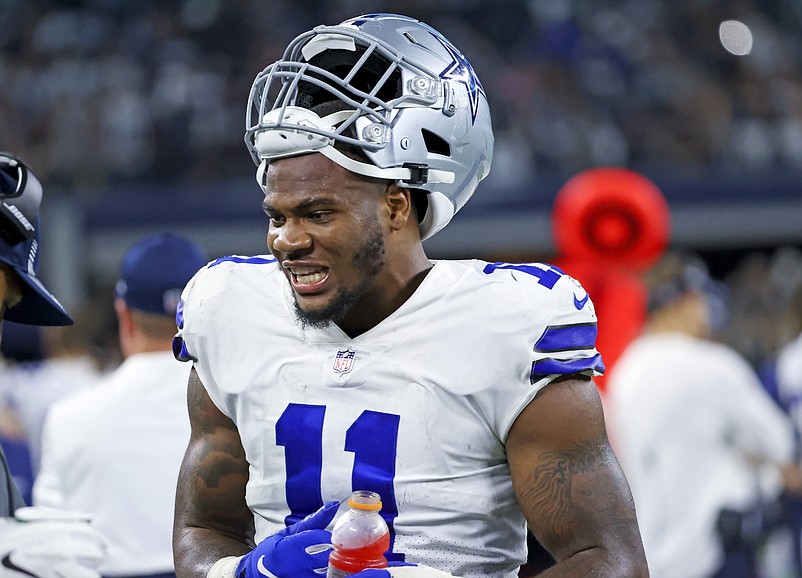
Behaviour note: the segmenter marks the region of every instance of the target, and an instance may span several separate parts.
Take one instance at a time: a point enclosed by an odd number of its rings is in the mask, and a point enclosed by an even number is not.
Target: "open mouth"
[[[306,294],[316,292],[320,290],[329,276],[327,269],[317,268],[295,267],[289,270],[291,283],[294,290],[298,293]]]

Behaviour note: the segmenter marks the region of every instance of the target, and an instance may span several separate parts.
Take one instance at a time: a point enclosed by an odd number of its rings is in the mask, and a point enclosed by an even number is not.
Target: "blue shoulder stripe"
[[[564,375],[575,374],[591,370],[602,374],[606,370],[600,354],[596,353],[593,357],[564,361],[553,359],[545,359],[537,361],[533,363],[530,375],[530,383],[534,384],[541,379],[547,376],[555,374]]]
[[[569,350],[576,350],[591,349],[595,346],[597,335],[597,323],[589,322],[591,323],[585,323],[551,326],[547,327],[543,334],[534,346],[534,351],[543,352],[549,352]]]
[[[193,361],[197,361],[189,352],[184,341],[180,334],[177,334],[172,341],[172,351],[175,358],[179,361],[186,362]]]
[[[216,259],[207,265],[207,268],[211,268],[224,262],[246,263],[251,264],[266,264],[275,263],[277,259],[270,257],[271,258],[257,257],[246,257],[233,255]]]

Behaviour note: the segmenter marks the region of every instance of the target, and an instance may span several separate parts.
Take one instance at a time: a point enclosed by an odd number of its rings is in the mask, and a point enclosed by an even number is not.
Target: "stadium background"
[[[494,118],[496,147],[493,170],[473,198],[447,228],[426,243],[431,256],[547,261],[555,256],[549,215],[557,191],[573,174],[597,166],[627,166],[649,177],[664,193],[672,212],[671,246],[700,252],[717,278],[748,286],[744,304],[765,315],[744,328],[773,333],[769,336],[752,336],[738,347],[757,361],[788,335],[770,324],[802,277],[802,66],[802,4],[794,0],[617,0],[493,0],[388,1],[238,0],[164,0],[143,3],[120,0],[0,0],[0,149],[20,154],[45,184],[43,277],[68,306],[109,301],[122,252],[145,232],[170,229],[201,241],[209,255],[263,253],[266,228],[252,164],[242,140],[246,99],[253,78],[298,33],[320,23],[335,23],[362,12],[393,11],[415,16],[438,28],[466,53],[486,89]],[[747,24],[754,42],[746,55],[744,36],[721,40],[720,24],[732,19]]]
[[[492,173],[449,226],[426,243],[430,256],[498,260],[552,260],[555,256],[550,217],[555,196],[569,178],[586,169],[603,166],[630,167],[651,179],[666,196],[672,215],[670,246],[700,253],[728,296],[728,315],[717,336],[735,346],[757,369],[800,328],[788,312],[802,281],[802,4],[797,0],[445,0],[431,1],[301,0],[0,0],[0,149],[21,155],[45,185],[43,279],[72,311],[91,305],[107,313],[93,337],[99,348],[115,348],[111,298],[121,256],[133,242],[148,232],[171,230],[195,238],[212,256],[265,252],[266,223],[252,163],[243,143],[245,103],[254,75],[277,58],[290,38],[318,23],[332,24],[363,12],[390,11],[417,17],[438,29],[464,51],[486,89],[494,121],[496,148]],[[40,356],[38,330],[6,323],[15,338],[3,340],[4,354],[20,359]],[[720,35],[720,25],[729,19],[744,23],[751,38]]]

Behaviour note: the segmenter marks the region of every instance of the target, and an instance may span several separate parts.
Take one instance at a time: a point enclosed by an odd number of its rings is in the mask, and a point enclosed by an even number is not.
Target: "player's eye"
[[[268,213],[266,213],[269,220],[270,227],[271,226],[280,226],[285,220],[286,219],[282,216]]]
[[[324,211],[314,211],[308,214],[309,219],[313,221],[321,221],[326,219],[330,216],[331,212],[329,211]]]

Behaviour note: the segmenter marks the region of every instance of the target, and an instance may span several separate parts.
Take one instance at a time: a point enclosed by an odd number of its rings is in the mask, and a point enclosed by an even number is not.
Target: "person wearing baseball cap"
[[[12,300],[3,302],[7,307],[2,318],[15,322],[29,325],[58,326],[69,325],[74,322],[63,306],[43,284],[38,276],[40,264],[40,232],[38,212],[42,197],[42,186],[30,170],[15,156],[9,153],[0,153],[0,260],[3,271],[15,274],[9,285]]]
[[[731,577],[756,575],[760,549],[776,522],[785,481],[796,483],[801,473],[796,462],[796,441],[792,422],[767,393],[752,365],[734,348],[713,338],[712,331],[722,293],[700,256],[672,249],[642,275],[648,294],[647,317],[642,334],[629,344],[609,376],[606,400],[606,420],[616,453],[631,487],[651,578],[675,578],[680,576]]]
[[[190,368],[174,359],[171,346],[176,330],[175,314],[184,285],[208,262],[198,243],[168,232],[149,235],[134,244],[124,255],[115,289],[115,300],[120,348],[125,361],[94,387],[58,401],[50,407],[43,430],[41,467],[32,491],[35,505],[76,509],[89,512],[109,543],[109,554],[98,570],[105,576],[163,578],[174,574],[171,538],[175,491],[180,464],[191,432],[186,407],[186,387]]]
[[[126,329],[134,322],[142,329],[157,333],[156,348],[161,349],[164,345],[162,338],[169,337],[171,342],[176,330],[175,323],[176,310],[183,288],[192,276],[207,262],[201,248],[197,243],[172,233],[152,234],[133,245],[124,257],[119,278],[115,287],[115,305],[120,323],[120,342],[124,356],[130,355],[125,349],[130,349],[129,341],[139,334]]]
[[[98,567],[106,554],[106,540],[90,523],[91,518],[83,512],[30,507],[26,505],[13,481],[5,455],[0,447],[0,565],[0,575],[25,576],[73,575],[88,578],[99,578]],[[39,181],[22,161],[13,154],[0,152],[0,318],[31,325],[55,326],[72,324],[73,320],[62,305],[42,283],[38,275],[40,260],[40,223],[38,214],[43,192]]]

